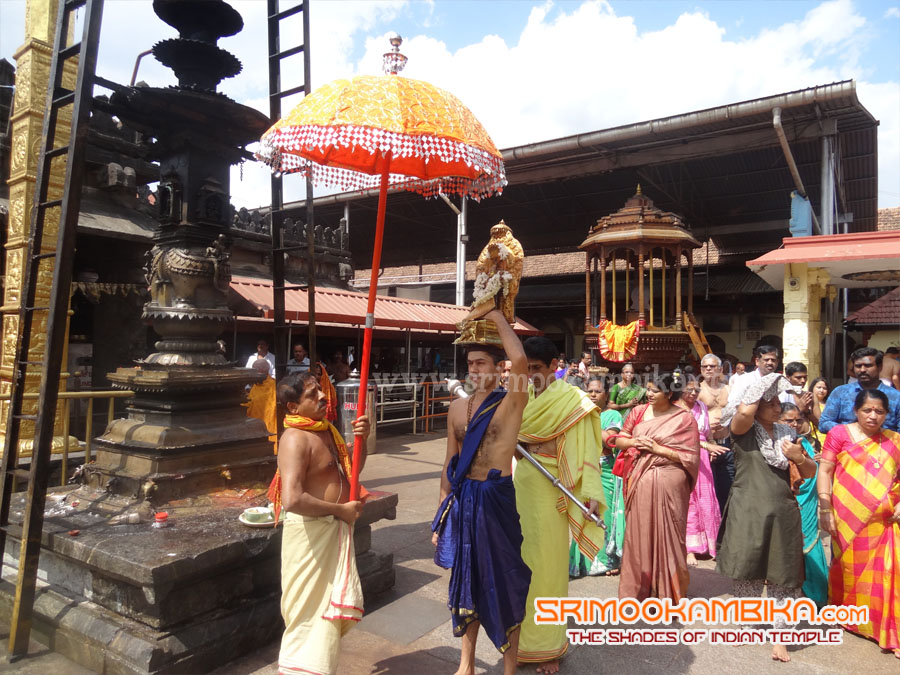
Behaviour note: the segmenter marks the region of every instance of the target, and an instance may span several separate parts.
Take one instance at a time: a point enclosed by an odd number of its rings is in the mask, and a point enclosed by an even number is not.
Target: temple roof
[[[586,240],[579,245],[580,250],[603,245],[627,244],[643,242],[655,245],[678,244],[691,249],[702,246],[685,228],[679,216],[672,213],[663,211],[655,206],[652,200],[643,193],[639,184],[636,193],[617,211],[598,220]]]

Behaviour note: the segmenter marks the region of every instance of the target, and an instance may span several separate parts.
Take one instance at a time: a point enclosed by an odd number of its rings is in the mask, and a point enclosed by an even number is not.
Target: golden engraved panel
[[[0,365],[8,368],[12,368],[14,364],[15,352],[18,340],[18,316],[15,314],[9,314],[3,317],[3,328],[2,355],[0,355]]]
[[[8,306],[17,306],[21,297],[23,278],[23,270],[22,261],[24,253],[23,249],[20,248],[8,251],[6,263],[7,264],[4,294],[4,305]]]
[[[31,183],[27,181],[20,181],[16,184],[10,186],[10,216],[9,220],[7,246],[13,245],[19,240],[24,239],[25,233],[27,228],[26,219],[26,212],[29,208],[33,187]]]

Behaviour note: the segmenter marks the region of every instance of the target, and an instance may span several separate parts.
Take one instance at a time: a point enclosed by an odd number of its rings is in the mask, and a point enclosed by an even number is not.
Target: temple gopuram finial
[[[637,184],[637,188],[636,195],[641,195],[642,193],[642,189],[640,184]]]

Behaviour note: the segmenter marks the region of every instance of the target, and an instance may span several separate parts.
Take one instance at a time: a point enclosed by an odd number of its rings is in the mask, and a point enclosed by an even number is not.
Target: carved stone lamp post
[[[240,72],[241,64],[234,56],[216,46],[217,39],[240,32],[244,22],[233,8],[221,1],[154,0],[156,15],[179,31],[179,37],[160,42],[153,47],[154,56],[178,75],[178,87],[130,87],[113,94],[110,103],[114,112],[130,127],[143,133],[152,158],[159,161],[158,219],[161,223],[144,269],[151,297],[142,315],[161,337],[154,352],[134,368],[121,368],[108,376],[114,385],[135,391],[126,418],[113,421],[98,442],[97,462],[89,481],[96,486],[110,486],[123,495],[137,494],[152,475],[158,501],[223,482],[221,465],[228,464],[231,479],[239,479],[238,473],[263,480],[271,476],[272,453],[263,422],[248,417],[240,405],[246,385],[260,381],[261,376],[250,369],[233,367],[217,349],[217,337],[234,317],[227,304],[231,275],[226,232],[233,220],[233,209],[229,201],[229,166],[249,156],[242,147],[258,138],[270,123],[267,117],[216,92],[217,83]],[[178,490],[168,477],[178,476]],[[179,480],[186,475],[194,477],[190,482]]]

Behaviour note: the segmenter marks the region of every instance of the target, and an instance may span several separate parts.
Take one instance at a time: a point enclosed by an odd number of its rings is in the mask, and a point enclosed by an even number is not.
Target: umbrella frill
[[[307,97],[263,136],[257,156],[277,171],[310,175],[315,183],[351,190],[377,187],[386,161],[389,166],[389,184],[393,187],[418,192],[428,197],[443,193],[453,193],[477,199],[501,192],[506,183],[501,155],[480,123],[456,97],[427,83],[393,75],[382,77],[361,76],[326,85]]]

